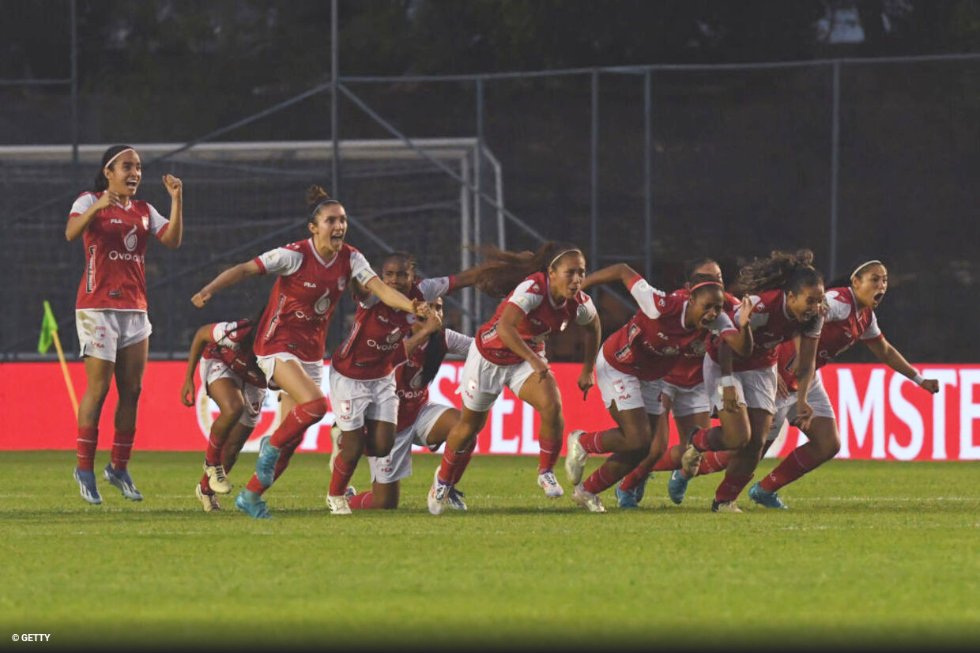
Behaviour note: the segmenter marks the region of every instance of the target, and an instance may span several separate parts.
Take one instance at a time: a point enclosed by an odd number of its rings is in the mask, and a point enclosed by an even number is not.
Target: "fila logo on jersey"
[[[115,218],[114,218],[110,220],[110,224],[124,224],[124,223],[121,219]]]
[[[307,288],[316,288],[316,284],[308,281],[304,281],[303,285]]]

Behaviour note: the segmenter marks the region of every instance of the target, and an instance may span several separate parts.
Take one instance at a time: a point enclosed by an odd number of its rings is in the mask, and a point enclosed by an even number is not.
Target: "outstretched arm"
[[[168,248],[175,249],[181,245],[183,229],[182,206],[182,183],[180,179],[172,175],[168,174],[163,176],[163,183],[171,198],[171,210],[166,231],[160,238],[160,242]]]
[[[442,321],[436,311],[430,311],[421,329],[403,340],[406,358],[410,357],[418,347],[428,340],[430,336],[442,327]]]
[[[618,263],[595,271],[586,276],[583,282],[581,290],[585,290],[596,285],[614,283],[618,281],[629,290],[631,281],[640,275],[635,270],[625,263]]]
[[[365,285],[366,289],[378,297],[380,301],[392,308],[424,317],[428,314],[428,305],[424,302],[410,299],[399,291],[387,285],[378,277],[374,275]]]
[[[595,382],[594,368],[602,337],[601,332],[601,323],[597,315],[592,321],[582,326],[586,333],[585,338],[584,354],[582,371],[578,380],[578,386],[583,392],[583,400],[587,398],[588,391],[594,386]]]
[[[260,267],[252,260],[239,264],[222,272],[214,279],[206,285],[191,298],[192,303],[198,308],[202,308],[213,296],[217,292],[240,282],[246,278],[260,273]]]
[[[866,345],[875,355],[881,361],[908,378],[927,391],[934,394],[939,391],[939,382],[935,379],[924,379],[915,368],[910,365],[901,353],[883,337],[865,341]]]
[[[196,392],[194,381],[194,374],[200,359],[207,344],[213,342],[212,331],[214,324],[208,324],[199,328],[194,336],[188,357],[188,363],[186,371],[184,383],[181,390],[181,397],[182,403],[186,406],[193,406],[195,402]]]
[[[750,324],[753,305],[749,297],[744,297],[737,312],[738,316],[736,326],[738,329],[738,333],[729,333],[722,336],[723,342],[729,346],[734,354],[740,357],[745,358],[751,354],[754,344],[754,339],[752,330]]]

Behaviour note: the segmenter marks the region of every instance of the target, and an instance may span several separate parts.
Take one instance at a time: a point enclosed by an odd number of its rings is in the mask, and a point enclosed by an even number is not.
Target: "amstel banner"
[[[941,391],[936,395],[929,394],[889,368],[878,365],[830,365],[819,371],[837,415],[842,444],[838,458],[896,460],[980,460],[980,365],[918,365],[922,376],[939,380]],[[75,449],[76,423],[58,363],[0,363],[0,402],[3,408],[3,426],[0,435],[0,450],[68,450]],[[183,362],[150,362],[146,371],[139,408],[136,441],[136,450],[203,451],[216,408],[204,393],[199,381],[196,407],[184,407],[179,397],[186,366]],[[479,437],[477,453],[537,455],[537,417],[535,411],[506,390],[493,407],[487,426]],[[573,364],[552,364],[563,397],[566,431],[603,429],[614,425],[595,387],[584,400],[575,383],[581,366]],[[431,386],[431,400],[459,407],[461,398],[455,392],[462,362],[446,362]],[[329,426],[333,423],[333,413],[328,413],[322,422],[308,429],[300,450],[330,452]],[[247,452],[256,450],[258,438],[273,431],[277,422],[277,395],[270,393],[263,408],[263,417],[245,448]],[[100,448],[110,448],[116,397],[112,389],[104,407],[100,427]],[[782,457],[804,440],[795,428],[788,427],[768,455]],[[81,397],[86,381],[82,362],[68,364],[76,393]],[[326,373],[323,391],[329,397]],[[672,424],[672,441],[676,441],[675,428]]]

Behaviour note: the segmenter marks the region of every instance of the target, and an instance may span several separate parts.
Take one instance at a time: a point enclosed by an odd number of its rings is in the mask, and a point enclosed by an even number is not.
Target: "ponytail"
[[[341,204],[338,200],[331,198],[327,192],[321,186],[313,184],[306,190],[306,200],[308,212],[308,222],[312,224],[315,223],[317,214],[322,207],[331,204]]]
[[[573,244],[565,242],[550,241],[543,244],[535,251],[514,252],[491,246],[485,246],[479,249],[485,260],[477,268],[475,287],[494,298],[502,298],[512,291],[516,286],[528,276],[537,272],[546,272],[557,265],[564,256],[573,253],[584,256],[580,248]]]
[[[776,250],[772,251],[769,257],[764,259],[755,259],[740,269],[735,285],[736,294],[747,294],[776,289],[797,293],[801,288],[822,284],[824,278],[813,266],[813,252],[808,249],[802,249],[795,252],[788,252]]]

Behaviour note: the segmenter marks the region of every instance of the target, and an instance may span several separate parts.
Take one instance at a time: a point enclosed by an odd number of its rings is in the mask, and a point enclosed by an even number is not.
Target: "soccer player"
[[[536,481],[548,498],[559,498],[565,494],[552,471],[561,451],[564,425],[561,396],[544,354],[545,342],[550,333],[564,330],[571,321],[585,330],[585,353],[578,386],[585,394],[594,384],[593,374],[595,358],[601,337],[601,329],[592,300],[580,289],[585,276],[586,257],[577,246],[565,243],[547,242],[533,252],[512,252],[489,248],[476,283],[478,288],[495,297],[505,296],[490,320],[480,327],[468,352],[460,380],[463,408],[460,418],[449,433],[441,463],[429,492],[427,502],[431,515],[443,513],[451,488],[457,484],[470,457],[478,434],[485,424],[490,410],[505,385],[537,411],[541,420],[539,435],[540,449]]]
[[[90,504],[100,504],[102,500],[96,484],[94,465],[100,415],[111,381],[115,378],[118,396],[111,461],[103,470],[103,477],[129,500],[140,501],[143,497],[134,484],[128,466],[135,435],[137,407],[148,354],[148,339],[153,329],[147,317],[145,255],[150,234],[171,250],[180,247],[183,229],[181,180],[169,174],[163,176],[163,183],[171,199],[170,217],[166,220],[151,204],[134,198],[142,180],[141,158],[135,149],[127,145],[114,145],[105,151],[92,191],[82,193],[74,202],[67,221],[65,236],[69,242],[82,235],[85,252],[85,270],[79,286],[76,302],[76,326],[86,374],[86,387],[78,409],[77,464],[74,473],[82,498]]]
[[[252,346],[254,341],[256,320],[243,319],[236,321],[207,324],[197,329],[190,348],[185,379],[181,391],[181,400],[185,406],[194,407],[196,398],[194,375],[198,362],[202,360],[200,374],[207,395],[216,402],[220,411],[210,430],[205,456],[204,473],[196,487],[195,494],[206,513],[221,509],[216,494],[227,494],[233,489],[227,477],[239,453],[258,422],[267,390],[267,383],[264,373],[259,369]]]
[[[817,349],[816,365],[818,369],[838,356],[857,342],[861,342],[871,350],[879,360],[934,395],[940,388],[937,380],[923,378],[885,338],[880,329],[874,311],[886,295],[888,284],[888,271],[880,260],[872,259],[858,265],[847,280],[836,285],[826,293],[828,305]],[[795,449],[769,474],[750,488],[749,497],[757,503],[770,508],[783,509],[787,507],[776,491],[806,474],[836,455],[840,447],[840,439],[833,409],[819,376],[815,376],[807,393],[807,400],[814,410],[814,417],[803,431],[809,440]],[[780,399],[772,428],[767,439],[771,442],[777,436],[785,419],[792,423],[796,417],[796,403],[790,399]],[[787,363],[780,367],[787,373],[782,377],[791,390],[797,382],[793,373],[796,344],[789,340],[781,346],[785,348],[783,358]]]
[[[660,398],[663,380],[678,361],[686,357],[704,356],[706,335],[714,332],[737,352],[747,354],[752,348],[752,336],[744,317],[737,329],[724,310],[725,294],[721,283],[713,275],[695,276],[691,287],[668,295],[654,288],[628,265],[619,264],[591,274],[583,285],[590,286],[619,280],[630,292],[641,307],[631,320],[605,341],[596,360],[597,381],[606,406],[618,427],[596,432],[574,431],[569,436],[565,466],[570,481],[574,486],[573,499],[591,512],[606,512],[598,494],[616,483],[646,458],[659,459],[666,447],[666,431],[660,428],[659,438],[654,437],[663,407]],[[727,430],[700,431],[692,437],[712,442],[713,447],[729,449],[742,445],[748,438],[748,423],[733,422]],[[611,455],[589,478],[582,482],[584,467],[589,453]]]
[[[747,405],[751,431],[749,442],[732,453],[727,465],[725,477],[717,489],[711,510],[715,512],[741,512],[736,503],[737,496],[751,479],[761,456],[766,436],[769,432],[776,409],[776,346],[801,334],[800,354],[797,371],[801,389],[797,392],[796,425],[805,430],[813,419],[813,409],[807,401],[806,391],[814,375],[816,350],[823,319],[824,287],[822,276],[812,265],[813,255],[809,249],[793,252],[773,251],[768,258],[754,260],[741,268],[736,286],[743,294],[743,304],[736,312],[736,320],[742,322],[746,298],[751,306],[749,322],[753,332],[754,345],[750,355],[734,360],[734,375],[722,377],[717,343],[710,343],[704,362],[705,385],[713,395],[713,405],[719,411],[725,408],[714,390],[721,383],[734,383],[739,400]],[[685,470],[691,477],[697,471],[703,451],[720,449],[694,436],[685,454]]]
[[[441,329],[426,336],[405,363],[396,368],[396,389],[399,399],[396,435],[394,445],[388,455],[381,457],[369,457],[372,479],[372,490],[352,497],[349,503],[351,509],[367,509],[374,508],[393,509],[398,507],[400,495],[400,480],[412,475],[411,445],[423,446],[434,452],[445,442],[449,432],[460,416],[460,411],[453,407],[429,400],[429,387],[447,354],[465,356],[474,338],[449,329]],[[450,507],[460,510],[467,510],[463,493],[453,486],[447,500]],[[443,300],[439,298],[430,303],[433,313],[441,317],[443,310]],[[412,325],[413,333],[422,332],[422,323],[416,322]]]
[[[332,514],[351,514],[347,496],[347,486],[365,449],[373,457],[387,457],[394,446],[399,402],[396,390],[395,370],[406,362],[420,343],[427,339],[430,332],[442,327],[438,316],[422,325],[424,333],[412,333],[415,316],[384,305],[371,296],[359,304],[350,334],[333,356],[330,371],[331,400],[341,434],[342,446],[338,455],[334,456],[327,502]],[[414,258],[406,252],[392,252],[384,257],[381,267],[381,278],[383,283],[416,301],[431,302],[451,291],[473,285],[479,268],[471,268],[456,275],[418,280]]]
[[[262,439],[255,474],[236,498],[236,507],[254,518],[266,518],[270,516],[262,494],[285,469],[308,426],[317,422],[325,415],[328,405],[320,386],[327,328],[341,294],[353,279],[387,305],[404,311],[425,313],[421,302],[411,300],[381,281],[360,252],[344,242],[347,231],[347,216],[344,206],[315,184],[307,192],[309,238],[268,251],[255,258],[224,271],[192,297],[192,303],[200,309],[219,291],[252,276],[263,274],[277,274],[253,344],[259,367],[268,379],[286,393],[284,408],[286,415],[270,439]]]

